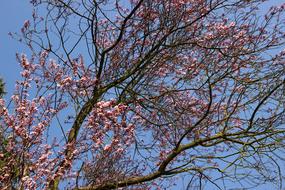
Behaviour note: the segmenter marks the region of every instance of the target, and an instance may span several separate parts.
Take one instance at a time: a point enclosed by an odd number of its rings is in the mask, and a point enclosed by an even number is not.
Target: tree
[[[5,93],[5,87],[4,89],[5,82],[4,84],[3,79],[0,78],[0,97],[2,97]]]
[[[217,189],[228,189],[233,187],[248,188],[270,182],[275,184],[277,189],[282,187],[282,163],[284,156],[284,101],[284,43],[285,31],[284,12],[285,4],[272,8],[265,14],[257,9],[264,5],[264,0],[127,0],[123,1],[115,0],[83,1],[71,0],[33,0],[34,11],[32,20],[25,21],[21,32],[11,35],[27,45],[31,50],[31,58],[23,54],[17,56],[22,69],[22,80],[17,81],[15,92],[9,104],[0,98],[1,131],[0,168],[0,189],[57,189],[61,187],[76,189],[154,189],[175,187],[176,177],[185,178],[188,189],[210,187]]]

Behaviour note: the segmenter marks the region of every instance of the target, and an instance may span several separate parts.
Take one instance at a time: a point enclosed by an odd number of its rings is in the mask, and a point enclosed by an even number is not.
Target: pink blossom
[[[111,145],[107,145],[104,147],[104,151],[110,151],[111,149]]]

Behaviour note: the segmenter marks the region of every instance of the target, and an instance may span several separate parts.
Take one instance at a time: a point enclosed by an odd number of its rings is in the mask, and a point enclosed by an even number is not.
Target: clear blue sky
[[[20,67],[16,61],[15,56],[15,52],[21,53],[28,52],[24,45],[17,41],[11,38],[8,34],[10,32],[19,32],[25,20],[31,18],[31,14],[32,8],[30,5],[28,0],[1,0],[0,11],[0,55],[1,59],[0,64],[0,77],[4,78],[6,85],[6,90],[10,95],[14,88],[15,81],[19,76]]]
[[[17,41],[11,38],[8,34],[10,32],[19,32],[25,20],[30,19],[31,17],[32,8],[28,0],[1,0],[0,13],[0,55],[1,59],[0,64],[0,77],[4,78],[6,85],[6,90],[8,93],[7,98],[13,92],[15,81],[19,76],[20,68],[15,58],[15,53],[22,53],[29,52],[24,45]],[[284,2],[284,0],[271,0],[267,3],[266,3],[262,10],[262,12],[267,9],[271,6],[275,4],[279,4]],[[268,186],[263,186],[258,190],[275,190]],[[182,189],[178,185],[177,190]]]

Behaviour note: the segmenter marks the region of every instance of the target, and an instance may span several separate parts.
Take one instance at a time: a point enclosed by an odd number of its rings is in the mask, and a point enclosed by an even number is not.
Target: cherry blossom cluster
[[[134,139],[134,124],[128,124],[126,120],[127,108],[124,104],[116,104],[116,101],[112,100],[110,101],[101,101],[96,104],[91,112],[85,127],[88,131],[88,135],[92,135],[89,138],[93,140],[95,148],[100,148],[107,152],[110,151],[114,151],[119,154],[120,154],[124,151],[126,147],[130,146]]]

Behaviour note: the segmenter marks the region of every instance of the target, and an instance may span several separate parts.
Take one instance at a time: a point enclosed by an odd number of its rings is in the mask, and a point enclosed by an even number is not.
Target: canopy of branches
[[[282,189],[282,172],[285,142],[285,115],[284,111],[285,95],[285,53],[284,49],[285,35],[285,4],[265,9],[265,0],[94,0],[33,0],[34,11],[31,20],[25,21],[20,32],[11,35],[25,44],[30,48],[30,58],[24,54],[18,54],[17,59],[21,67],[21,80],[17,81],[15,91],[11,98],[0,98],[0,189],[90,189],[94,190],[125,189],[133,190],[146,189],[215,189],[250,188],[267,183],[274,183],[274,189]],[[1,82],[0,95],[4,92]]]

